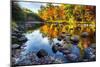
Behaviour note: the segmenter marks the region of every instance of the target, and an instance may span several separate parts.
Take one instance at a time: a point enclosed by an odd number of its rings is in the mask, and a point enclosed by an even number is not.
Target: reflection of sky
[[[24,44],[28,46],[24,48],[26,49],[25,52],[26,53],[32,52],[32,51],[36,53],[41,49],[43,49],[47,51],[49,56],[51,56],[57,58],[63,59],[64,58],[63,53],[62,53],[58,51],[57,53],[53,53],[52,48],[52,46],[49,42],[49,41],[48,37],[43,38],[42,35],[42,33],[40,33],[40,30],[35,30],[35,31],[29,34],[27,32],[26,36],[28,39],[28,41]]]
[[[25,44],[27,45],[26,50],[27,51],[29,52],[32,51],[38,52],[40,49],[44,49],[50,53],[48,54],[51,54],[52,56],[53,53],[51,49],[51,45],[50,47],[49,41],[47,37],[45,38],[42,37],[42,32],[41,34],[39,30],[35,30],[37,31],[32,32],[34,33],[28,34],[25,36],[29,39],[28,40]]]

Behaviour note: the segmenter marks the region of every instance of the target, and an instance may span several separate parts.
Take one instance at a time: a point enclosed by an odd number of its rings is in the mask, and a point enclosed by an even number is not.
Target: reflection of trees
[[[59,25],[53,24],[49,24],[51,25],[46,24],[40,28],[40,31],[45,35],[46,35],[51,38],[54,38],[58,36],[63,32],[64,32],[68,31],[66,29],[66,25],[58,24]]]
[[[82,25],[85,25],[80,23],[81,24],[76,26],[78,27],[72,28],[71,29],[69,24],[57,24],[56,26],[56,23],[52,24],[50,24],[46,23],[44,26],[40,27],[40,30],[44,37],[47,36],[48,36],[49,39],[52,39],[57,37],[61,35],[63,32],[72,34],[73,36],[73,34],[76,35],[74,34],[79,35],[83,32],[87,32],[91,35],[94,35],[92,34],[96,31],[94,30],[90,27],[89,28],[87,27],[81,28]],[[80,25],[81,25],[81,26],[80,27]]]

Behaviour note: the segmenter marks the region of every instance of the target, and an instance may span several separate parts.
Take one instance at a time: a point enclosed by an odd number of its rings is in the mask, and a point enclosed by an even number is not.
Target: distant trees
[[[27,8],[21,8],[21,6],[17,3],[19,2],[12,2],[11,6],[12,5],[11,9],[12,7],[11,11],[12,10],[11,14],[12,16],[11,15],[12,23],[11,21],[12,29],[13,30],[14,30],[20,27],[21,27],[25,28],[23,29],[26,30],[26,26],[25,26],[27,21],[43,21],[38,15]],[[36,24],[34,28],[40,27],[41,24],[37,24],[37,26]]]
[[[25,15],[23,11],[20,7],[17,2],[12,2],[12,20],[15,21],[24,21],[26,19]]]
[[[75,22],[76,21],[83,21],[81,20],[92,18],[91,20],[95,19],[94,14],[95,16],[94,10],[95,12],[95,6],[80,5],[75,5],[67,4],[53,5],[52,3],[49,3],[45,6],[41,5],[39,12],[39,16],[43,19],[48,21],[49,20],[68,20],[69,22],[70,18],[73,18]]]
[[[45,20],[46,21],[54,21],[61,20],[65,20],[70,21],[68,20],[72,19],[77,22],[78,20],[78,22],[85,21],[90,21],[95,20],[95,6],[83,5],[78,5],[64,4],[55,5],[51,3],[47,3],[47,5],[45,6],[41,5],[40,8],[40,10],[38,10],[38,14],[37,14],[26,8],[21,8],[18,4],[17,2],[12,2],[12,20],[18,21],[33,20],[37,20],[41,21]]]
[[[58,7],[58,5],[54,5],[50,3],[49,2],[46,6],[42,6],[41,4],[41,7],[39,11],[39,15],[42,19],[47,20],[65,20],[71,17],[68,16],[71,16],[73,11],[73,5],[60,4]]]
[[[26,8],[23,8],[23,10],[26,16],[26,21],[44,21],[38,16],[39,15]]]
[[[17,21],[18,22],[19,21],[24,22],[22,21],[33,20],[34,21],[35,20],[39,21],[43,21],[38,15],[27,8],[21,8],[18,3],[19,2],[12,2],[12,19],[13,21]]]

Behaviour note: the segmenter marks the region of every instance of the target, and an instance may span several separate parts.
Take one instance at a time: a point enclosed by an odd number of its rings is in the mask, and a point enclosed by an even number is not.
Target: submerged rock
[[[40,58],[47,56],[48,54],[44,49],[40,49],[37,53],[37,56]]]
[[[66,55],[72,53],[68,50],[62,50],[61,52]]]
[[[72,54],[69,54],[66,56],[69,62],[78,62],[79,61],[79,57],[78,59],[77,55],[70,53]]]
[[[57,45],[53,45],[52,48],[52,50],[55,54],[58,50],[58,46]]]

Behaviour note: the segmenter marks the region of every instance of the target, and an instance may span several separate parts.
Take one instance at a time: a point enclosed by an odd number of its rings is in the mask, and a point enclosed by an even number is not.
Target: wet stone
[[[78,43],[79,41],[79,36],[77,35],[75,35],[71,37],[72,44],[73,43]]]
[[[70,63],[71,62],[77,62],[78,60],[78,59],[77,55],[73,54],[69,54],[66,56]]]
[[[72,53],[68,50],[62,50],[61,52],[66,55]]]
[[[87,38],[89,35],[89,33],[87,32],[83,32],[81,35],[82,38]]]
[[[12,49],[19,49],[20,47],[20,45],[18,44],[12,44]]]
[[[57,46],[61,46],[61,44],[60,43],[56,43]]]
[[[60,41],[63,39],[59,36],[57,39]]]
[[[48,54],[44,49],[40,49],[38,53],[37,51],[37,56],[40,58],[47,56]]]
[[[27,40],[28,39],[24,36],[20,38],[19,41],[22,42],[26,42]]]
[[[55,54],[58,50],[58,46],[57,45],[53,45],[52,48],[52,50]]]

